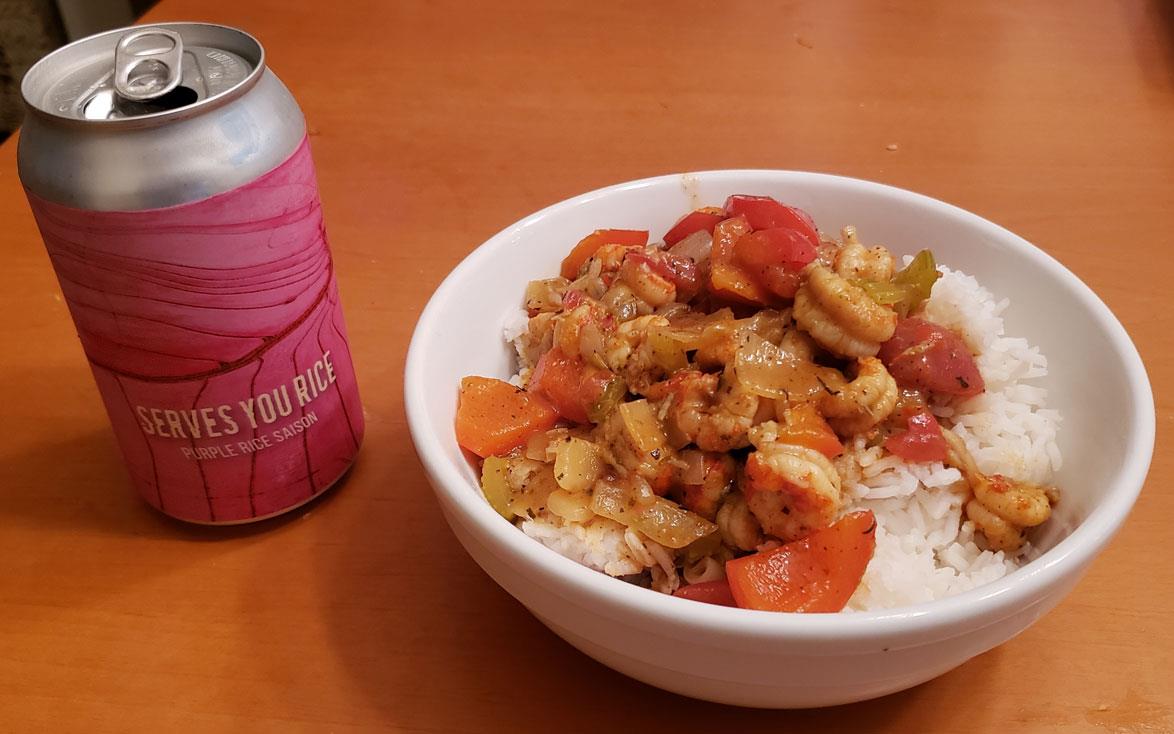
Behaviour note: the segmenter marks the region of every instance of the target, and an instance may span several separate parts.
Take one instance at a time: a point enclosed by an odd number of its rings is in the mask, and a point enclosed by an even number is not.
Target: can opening
[[[89,120],[104,120],[116,117],[135,117],[178,109],[196,103],[200,99],[197,91],[189,87],[181,85],[158,97],[144,100],[131,100],[120,97],[110,89],[100,90],[81,106],[82,118]]]
[[[118,97],[115,106],[123,116],[137,116],[176,109],[195,103],[199,98],[198,92],[186,86],[177,86],[170,91],[158,97],[144,100],[129,100]]]

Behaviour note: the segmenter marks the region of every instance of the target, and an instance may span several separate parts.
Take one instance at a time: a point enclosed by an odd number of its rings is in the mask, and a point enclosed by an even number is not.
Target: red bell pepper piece
[[[841,611],[859,585],[865,570],[874,552],[876,521],[871,511],[849,513],[829,527],[817,530],[804,538],[772,549],[728,561],[725,569],[732,594],[739,607],[759,610],[789,612],[836,612]]]
[[[716,580],[714,581],[691,584],[679,588],[673,595],[677,597],[712,604],[732,607],[737,606],[731,591],[729,583],[725,580]]]
[[[793,298],[800,284],[799,272],[817,257],[817,249],[798,231],[781,227],[754,231],[740,238],[734,245],[734,259],[748,272],[755,276],[762,285],[776,295],[785,298]]]
[[[733,195],[726,200],[724,209],[728,217],[744,216],[754,230],[760,230],[776,228],[783,228],[797,231],[813,246],[819,246],[818,232],[811,217],[803,210],[785,205],[770,196]]]
[[[751,232],[750,225],[745,218],[740,216],[722,221],[715,228],[711,256],[709,290],[717,297],[754,306],[777,305],[778,299],[761,285],[757,279],[734,259],[735,244],[744,236]]]
[[[705,230],[712,235],[716,225],[727,217],[723,209],[716,207],[706,207],[694,211],[684,216],[675,223],[663,237],[666,246],[670,247],[686,237],[698,231]]]

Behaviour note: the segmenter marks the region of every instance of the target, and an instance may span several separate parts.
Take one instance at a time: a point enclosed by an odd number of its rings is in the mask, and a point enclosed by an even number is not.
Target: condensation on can
[[[334,484],[351,465],[362,440],[363,420],[302,112],[286,88],[267,67],[261,43],[242,31],[212,24],[176,23],[120,29],[77,41],[41,59],[21,84],[28,111],[17,151],[21,178],[133,480],[143,498],[163,512],[187,521],[220,524],[260,520],[299,506]]]

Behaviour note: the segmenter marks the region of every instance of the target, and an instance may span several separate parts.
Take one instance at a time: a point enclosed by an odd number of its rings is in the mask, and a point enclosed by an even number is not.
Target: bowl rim
[[[914,630],[925,634],[982,619],[984,626],[1033,605],[1048,591],[1085,567],[1102,550],[1123,523],[1141,491],[1152,458],[1156,426],[1152,389],[1139,353],[1121,323],[1086,284],[1054,258],[1016,234],[972,212],[931,197],[887,184],[826,173],[772,169],[721,169],[654,176],[603,187],[554,203],[503,228],[468,254],[442,281],[421,313],[409,345],[404,374],[405,408],[413,443],[434,490],[465,525],[478,531],[484,544],[528,565],[532,572],[570,584],[596,605],[599,613],[626,611],[651,621],[709,633],[738,634],[765,641],[788,637],[845,642],[903,636]],[[1119,473],[1085,520],[1052,548],[1019,569],[999,579],[948,597],[913,605],[866,612],[787,614],[698,604],[629,584],[579,564],[525,535],[491,508],[445,455],[429,427],[423,389],[427,378],[425,344],[445,303],[460,296],[459,284],[503,247],[537,222],[595,200],[645,188],[669,185],[686,186],[701,180],[742,184],[748,178],[761,184],[797,184],[818,182],[904,200],[912,205],[937,209],[988,236],[1009,244],[1054,278],[1086,306],[1124,364],[1136,417]]]

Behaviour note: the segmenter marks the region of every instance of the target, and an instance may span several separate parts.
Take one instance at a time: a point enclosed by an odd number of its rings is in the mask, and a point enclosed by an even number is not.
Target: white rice
[[[526,309],[518,309],[509,314],[503,326],[503,335],[506,342],[513,345],[517,354],[519,366],[524,352],[524,347],[521,338],[527,331],[529,319]],[[517,387],[524,387],[525,385],[520,369],[510,378],[509,382]]]
[[[867,448],[859,437],[836,462],[843,477],[848,509],[871,509],[877,517],[876,551],[846,611],[882,609],[934,600],[988,583],[1010,573],[1034,553],[1029,544],[1014,555],[982,549],[976,541],[974,525],[961,517],[967,490],[958,471],[939,462],[908,463],[878,447]],[[1046,390],[1027,382],[1047,375],[1046,358],[1023,339],[1005,336],[1002,314],[1010,302],[997,300],[971,276],[941,267],[942,274],[926,307],[926,318],[959,331],[978,356],[977,363],[986,384],[986,392],[964,401],[939,400],[932,410],[962,438],[982,471],[1039,483],[1045,483],[1062,462],[1056,443],[1060,414],[1045,407]],[[523,532],[569,558],[616,577],[652,569],[654,587],[667,592],[677,587],[677,573],[664,565],[667,552],[653,553],[647,546],[652,542],[608,519],[596,518],[584,525],[566,523],[549,513],[521,522]],[[514,341],[525,329],[525,312],[510,315],[504,331],[507,341]]]
[[[534,518],[523,521],[520,526],[523,532],[564,556],[581,564],[613,576],[621,576],[639,573],[656,564],[656,560],[642,544],[637,534],[629,530],[619,523],[604,517],[596,517],[585,523],[569,523],[546,511]]]
[[[866,448],[858,438],[838,461],[851,509],[873,509],[878,523],[876,551],[859,588],[849,602],[847,610],[869,610],[896,607],[937,599],[993,581],[1014,570],[1034,553],[1029,543],[1014,555],[982,550],[976,542],[973,523],[961,520],[966,488],[958,471],[939,462],[913,464],[883,453],[880,447]],[[961,401],[940,401],[933,409],[964,441],[982,471],[1034,482],[1046,482],[1062,460],[1055,442],[1060,413],[1045,408],[1046,389],[1024,382],[1047,375],[1046,358],[1024,340],[1005,336],[1002,315],[1010,301],[998,301],[972,277],[941,267],[942,274],[926,307],[926,318],[958,330],[978,355],[977,364],[987,386],[983,394]]]

